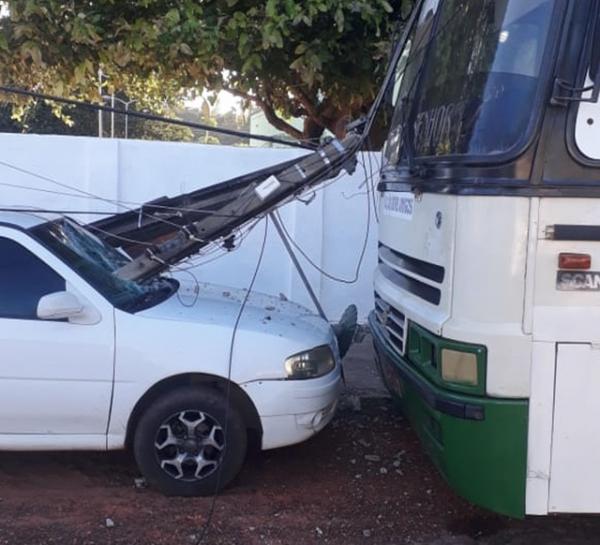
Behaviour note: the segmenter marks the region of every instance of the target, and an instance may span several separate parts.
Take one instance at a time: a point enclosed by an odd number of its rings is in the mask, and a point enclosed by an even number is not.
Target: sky
[[[242,102],[239,98],[226,91],[220,91],[218,94],[218,98],[215,107],[215,114],[224,114],[235,108],[236,112],[243,112]],[[203,100],[202,95],[193,99],[185,101],[185,107],[193,109],[198,109],[202,106]]]

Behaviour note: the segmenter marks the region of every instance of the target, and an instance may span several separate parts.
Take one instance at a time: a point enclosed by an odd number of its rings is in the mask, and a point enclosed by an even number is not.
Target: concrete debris
[[[347,396],[347,400],[351,407],[353,411],[360,412],[361,410],[361,401],[359,396],[352,394],[351,394]]]
[[[368,454],[364,456],[364,459],[370,462],[379,462],[381,461],[381,457],[377,455],[372,454]]]

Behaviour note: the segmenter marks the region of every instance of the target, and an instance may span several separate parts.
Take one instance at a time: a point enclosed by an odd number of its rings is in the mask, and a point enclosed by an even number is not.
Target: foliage
[[[67,135],[74,136],[98,136],[98,113],[88,108],[67,106],[61,112],[61,116],[56,116],[49,104],[43,101],[31,101],[19,115],[15,115],[12,105],[7,102],[0,102],[0,132]],[[247,145],[247,140],[233,136],[221,135],[217,137],[208,132],[162,122],[130,117],[126,127],[124,114],[116,113],[114,117],[115,137],[133,139],[203,143],[208,144]],[[205,111],[199,116],[197,110],[187,109],[180,109],[172,112],[166,112],[169,116],[193,122],[239,130],[248,130],[248,121],[234,111],[209,115]],[[111,129],[111,113],[103,114],[103,137],[110,137]],[[116,102],[117,109],[124,111],[122,104]],[[132,105],[128,111],[136,111]],[[124,101],[128,97],[120,96]]]
[[[338,134],[342,133],[344,122],[366,110],[374,97],[381,79],[391,36],[398,18],[405,17],[412,6],[412,0],[139,0],[95,0],[91,2],[76,0],[8,0],[10,16],[0,20],[0,76],[3,82],[22,85],[60,95],[73,95],[98,99],[97,71],[100,66],[108,76],[107,87],[122,91],[138,100],[141,105],[157,111],[178,96],[182,88],[225,89],[261,107],[272,125],[296,137],[318,137],[326,127]],[[301,133],[285,122],[285,117],[306,117],[305,130]]]

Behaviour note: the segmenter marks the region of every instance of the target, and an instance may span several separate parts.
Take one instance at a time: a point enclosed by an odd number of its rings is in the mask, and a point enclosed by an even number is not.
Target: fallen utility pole
[[[361,135],[350,133],[342,141],[332,140],[314,152],[295,160],[191,193],[174,198],[151,202],[141,207],[92,224],[108,242],[116,246],[122,246],[131,251],[134,259],[115,273],[122,278],[130,280],[144,280],[197,253],[204,247],[219,240],[226,248],[234,243],[229,237],[240,227],[252,220],[264,216],[285,202],[321,182],[336,176],[344,169],[351,174],[356,168],[356,154],[362,143]]]

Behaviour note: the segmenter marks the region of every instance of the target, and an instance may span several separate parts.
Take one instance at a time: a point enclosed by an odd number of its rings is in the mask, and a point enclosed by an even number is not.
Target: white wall
[[[304,154],[303,150],[266,148],[249,148],[73,137],[0,134],[0,206],[22,205],[64,210],[117,212],[123,210],[114,201],[138,203],[164,196],[172,196],[209,185]],[[353,278],[367,226],[367,199],[364,187],[358,188],[366,176],[360,165],[354,176],[346,176],[317,193],[315,200],[307,206],[299,202],[289,203],[281,212],[290,234],[317,264],[334,275],[349,279]],[[298,256],[330,320],[335,321],[349,303],[358,304],[360,317],[363,322],[372,306],[372,274],[376,263],[377,227],[372,213],[368,245],[358,282],[349,286],[327,279]],[[282,293],[291,299],[311,307],[310,299],[271,224],[266,252],[255,289],[276,295]],[[198,279],[241,287],[247,286],[255,266],[264,230],[259,225],[250,235],[239,250],[193,270]],[[72,188],[101,197],[104,201],[76,193]],[[85,221],[93,216],[76,216]]]

